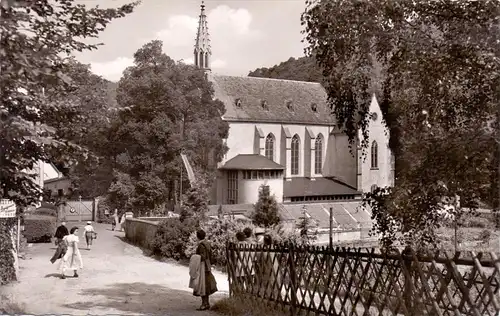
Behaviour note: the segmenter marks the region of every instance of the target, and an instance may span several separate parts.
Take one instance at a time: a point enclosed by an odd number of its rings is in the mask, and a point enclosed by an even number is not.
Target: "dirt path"
[[[123,241],[124,233],[111,231],[108,225],[95,224],[98,237],[91,251],[87,251],[80,235],[80,250],[83,258],[84,266],[79,278],[68,277],[65,281],[59,278],[58,270],[59,260],[53,266],[49,261],[55,250],[54,244],[34,244],[28,248],[25,260],[20,260],[20,281],[0,289],[0,293],[11,297],[24,307],[26,314],[46,314],[97,315],[124,314],[129,315],[158,314],[172,316],[205,315],[217,315],[212,312],[200,312],[195,310],[200,304],[200,299],[193,296],[188,287],[188,268],[174,263],[163,263],[144,256],[140,249]],[[211,297],[212,304],[215,300],[228,295],[228,286],[227,277],[222,273],[214,272],[220,291]]]

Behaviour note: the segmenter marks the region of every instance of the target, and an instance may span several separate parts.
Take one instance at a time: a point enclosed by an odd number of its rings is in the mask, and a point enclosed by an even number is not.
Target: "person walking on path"
[[[54,237],[56,238],[55,244],[57,245],[61,242],[64,237],[65,236],[69,235],[69,232],[66,226],[66,223],[63,221],[59,227],[57,227]]]
[[[74,270],[74,277],[78,277],[77,269],[83,269],[83,263],[81,255],[79,249],[78,250],[79,239],[77,235],[78,233],[78,227],[73,227],[70,231],[70,235],[68,235],[63,238],[63,242],[66,242],[67,250],[61,261],[59,269],[61,274],[61,279],[66,279],[65,272],[67,270]]]
[[[112,216],[112,231],[114,231],[118,222],[118,211],[119,210],[115,209],[114,214]]]
[[[95,239],[96,235],[96,233],[90,221],[88,221],[86,226],[84,226],[84,236],[86,241],[87,249],[90,250],[90,246],[92,245],[92,240]]]
[[[64,258],[63,257],[67,251],[67,247],[65,241],[64,243],[62,238],[61,240],[57,242],[57,248],[53,256],[50,260],[53,265],[58,259]]]
[[[196,255],[200,256],[199,272],[197,285],[193,291],[193,295],[197,296],[201,296],[202,300],[202,305],[196,310],[206,310],[210,309],[209,298],[210,295],[218,291],[217,286],[216,280],[211,271],[211,246],[209,242],[205,240],[206,234],[204,230],[198,230],[196,234],[199,241],[196,251]]]

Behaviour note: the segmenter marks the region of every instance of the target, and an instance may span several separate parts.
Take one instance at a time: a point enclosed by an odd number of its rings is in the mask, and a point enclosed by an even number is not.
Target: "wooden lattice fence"
[[[396,250],[382,253],[375,249],[359,249],[319,247],[269,246],[230,243],[227,248],[229,283],[231,296],[251,297],[290,311],[291,315],[470,315],[478,316],[487,315],[500,315],[500,263],[495,253],[457,253],[452,256],[446,252],[424,253],[417,254],[410,250],[402,253]]]

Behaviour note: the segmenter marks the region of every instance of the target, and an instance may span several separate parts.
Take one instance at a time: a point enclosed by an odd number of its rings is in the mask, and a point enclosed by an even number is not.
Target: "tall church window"
[[[238,202],[238,171],[228,171],[227,177],[228,181],[228,190],[227,203],[230,204],[237,204]]]
[[[294,175],[298,175],[299,173],[299,165],[300,145],[300,140],[298,135],[297,134],[293,136],[291,143],[291,174]]]
[[[271,133],[266,137],[265,146],[265,157],[273,161],[274,161],[274,152],[275,138],[273,134]]]
[[[376,141],[373,141],[371,148],[371,168],[374,169],[378,168],[378,146]]]
[[[203,64],[203,52],[200,52],[200,55],[198,56],[199,60],[200,68],[205,68],[205,66]]]
[[[316,139],[315,142],[315,174],[321,174],[322,172],[322,161],[323,155],[322,157],[323,149],[323,138],[322,134],[319,134]]]

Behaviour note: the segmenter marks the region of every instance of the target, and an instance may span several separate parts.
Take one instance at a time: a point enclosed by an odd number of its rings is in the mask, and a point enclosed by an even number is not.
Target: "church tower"
[[[207,23],[207,18],[205,12],[205,8],[204,1],[202,1],[201,8],[201,12],[199,18],[199,22],[197,35],[195,44],[194,53],[194,62],[196,66],[207,71],[210,71],[210,67],[211,51],[210,42]]]

